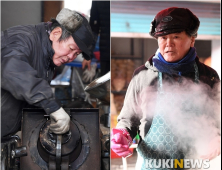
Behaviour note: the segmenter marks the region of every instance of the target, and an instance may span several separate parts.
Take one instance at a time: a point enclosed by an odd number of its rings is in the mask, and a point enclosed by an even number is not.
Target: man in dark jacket
[[[16,26],[1,32],[1,137],[17,132],[20,126],[22,114],[21,113],[23,107],[26,103],[43,108],[48,115],[50,115],[51,122],[50,127],[51,131],[57,134],[63,134],[69,130],[69,125],[70,117],[64,110],[55,100],[53,93],[49,84],[53,77],[55,67],[71,62],[76,58],[78,54],[83,53],[84,59],[89,60],[92,47],[92,45],[96,42],[87,20],[80,14],[78,12],[63,8],[59,13],[55,19],[52,19],[52,22],[42,23],[36,25]]]
[[[99,41],[100,60],[101,74],[102,75],[104,75],[110,71],[110,1],[92,1],[92,4],[90,14],[90,25],[95,36],[98,37],[98,34],[100,38]],[[84,60],[82,64],[84,69],[85,65],[87,65],[89,68],[90,66],[90,62],[92,61],[88,61]]]
[[[219,120],[220,104],[219,99],[220,93],[218,88],[220,83],[219,77],[216,71],[200,62],[197,56],[194,46],[195,40],[200,23],[198,18],[187,8],[182,8],[172,7],[160,11],[155,17],[151,24],[150,35],[157,39],[159,47],[156,52],[145,64],[135,70],[134,74],[126,93],[123,107],[118,118],[117,127],[112,130],[111,149],[120,156],[126,157],[132,154],[129,147],[137,133],[140,135],[140,141],[137,147],[138,155],[137,169],[148,170],[155,168],[162,170],[170,168],[175,168],[175,164],[169,160],[198,159],[207,159],[211,160],[220,154],[220,129]],[[189,169],[194,167],[185,167]]]

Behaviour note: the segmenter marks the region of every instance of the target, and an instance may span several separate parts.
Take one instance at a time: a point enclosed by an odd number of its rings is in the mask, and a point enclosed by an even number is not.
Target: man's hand
[[[58,134],[63,134],[67,132],[68,130],[69,132],[70,122],[70,117],[65,111],[62,107],[60,109],[50,114],[50,121],[51,119],[50,129],[53,133]]]
[[[92,69],[90,71],[86,69],[83,73],[82,77],[82,81],[86,83],[87,82],[91,82],[95,76],[96,75],[96,71],[97,65],[96,63],[92,65]]]
[[[201,155],[200,158],[203,159],[207,159],[211,160],[215,158],[217,156],[219,156],[221,152],[220,151],[221,147],[220,146],[221,141],[220,136],[216,136],[218,137],[213,138],[210,142],[208,146],[207,153],[205,155]]]
[[[84,69],[87,65],[89,71],[90,69],[91,71],[91,60],[85,60],[85,58],[82,62],[82,69]]]

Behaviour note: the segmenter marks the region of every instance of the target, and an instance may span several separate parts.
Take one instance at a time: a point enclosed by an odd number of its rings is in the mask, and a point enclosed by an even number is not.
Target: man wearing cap
[[[196,94],[200,94],[208,97],[208,102],[212,101],[212,104],[218,104],[218,99],[213,100],[218,94],[217,87],[220,82],[217,72],[211,68],[201,63],[198,58],[194,46],[195,40],[200,23],[198,18],[187,8],[170,7],[159,12],[151,23],[150,35],[156,39],[159,47],[154,55],[143,65],[136,69],[127,91],[125,98],[123,107],[118,118],[118,122],[116,128],[112,129],[111,146],[112,150],[120,156],[126,157],[132,154],[129,148],[134,138],[138,132],[140,136],[140,141],[137,148],[138,156],[138,160],[140,163],[139,169],[147,170],[152,169],[149,165],[154,166],[153,160],[183,159],[196,152],[192,149],[193,141],[187,142],[190,138],[195,140],[195,136],[187,134],[177,135],[181,133],[179,129],[183,129],[186,133],[186,129],[191,129],[196,130],[195,127],[188,127],[189,121],[192,122],[190,118],[186,125],[181,125],[185,121],[175,117],[180,116],[183,118],[190,114],[194,117],[200,117],[207,103],[202,103],[199,109],[195,103],[198,102],[187,95],[189,87],[196,87],[196,85],[205,87],[207,92],[197,89],[189,96],[197,97]],[[216,131],[211,141],[210,145],[205,146],[204,148],[211,148],[206,152],[201,154],[201,158],[206,159],[211,159],[220,154],[220,134],[217,120],[208,116],[215,126]],[[156,169],[163,169],[172,168],[170,163],[165,167],[159,167]],[[214,115],[213,109],[211,109],[211,114]],[[207,127],[206,123],[202,128]],[[182,138],[187,135],[189,138]],[[198,126],[202,122],[197,122]]]
[[[20,126],[22,116],[21,112],[24,105],[28,104],[43,108],[48,115],[50,115],[51,121],[50,127],[51,131],[57,134],[61,134],[66,133],[69,129],[69,125],[70,117],[65,111],[55,100],[50,86],[50,82],[53,77],[55,67],[61,66],[63,64],[71,62],[81,53],[86,60],[90,60],[90,54],[95,40],[90,27],[86,18],[77,12],[64,8],[59,13],[56,18],[51,20],[51,22],[41,23],[37,25],[15,26],[1,32],[1,137],[17,132]]]

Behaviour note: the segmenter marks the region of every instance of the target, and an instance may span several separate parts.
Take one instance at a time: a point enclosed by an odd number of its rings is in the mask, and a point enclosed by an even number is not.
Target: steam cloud
[[[155,113],[158,112],[164,113],[166,119],[165,121],[170,124],[174,134],[178,137],[181,149],[187,146],[193,147],[188,156],[194,158],[198,158],[200,155],[205,154],[208,148],[210,141],[220,133],[220,83],[216,84],[212,90],[208,85],[202,83],[196,84],[192,82],[183,80],[182,84],[170,84],[163,81],[163,88],[162,86],[163,94],[159,95],[161,96],[161,100],[157,97],[158,95],[152,87],[148,87],[140,94],[140,98],[142,98],[141,105],[143,112],[143,117],[145,116],[147,121],[151,121]]]

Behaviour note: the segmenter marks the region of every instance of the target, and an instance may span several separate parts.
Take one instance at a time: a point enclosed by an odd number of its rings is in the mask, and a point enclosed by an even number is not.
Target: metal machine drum
[[[108,104],[109,106],[110,102],[110,72],[109,72],[103,76],[96,79],[88,85],[86,86],[84,90],[89,93],[92,98],[96,98],[100,100],[103,104]]]
[[[21,157],[20,160],[20,170],[25,170],[86,170],[84,169],[96,170],[100,169],[101,159],[101,149],[99,135],[99,110],[94,108],[88,109],[65,109],[71,118],[70,127],[70,131],[65,134],[61,135],[57,135],[50,132],[49,128],[50,122],[49,116],[45,114],[44,109],[35,109],[23,109],[22,136],[22,145],[27,147],[27,156]]]

